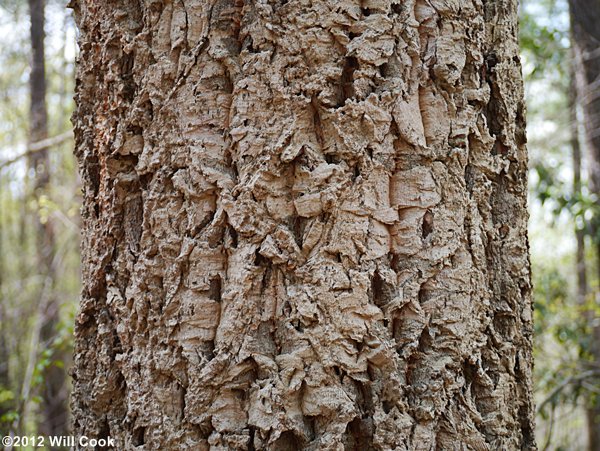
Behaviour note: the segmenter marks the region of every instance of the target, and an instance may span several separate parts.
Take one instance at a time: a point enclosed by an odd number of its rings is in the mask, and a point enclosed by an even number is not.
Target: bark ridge
[[[534,449],[531,385],[531,292],[526,227],[527,161],[515,1],[393,0],[332,1],[234,0],[119,1],[73,3],[81,33],[75,125],[78,156],[85,186],[83,250],[84,287],[77,327],[74,412],[76,432],[117,438],[120,449],[327,450]]]

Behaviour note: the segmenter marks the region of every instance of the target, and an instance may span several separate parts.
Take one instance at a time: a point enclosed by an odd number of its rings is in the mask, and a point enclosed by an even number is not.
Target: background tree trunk
[[[596,196],[600,196],[600,97],[598,88],[600,84],[600,30],[598,26],[600,19],[600,0],[569,0],[575,70],[577,77],[576,81],[579,99],[583,108],[585,139],[585,144],[588,149],[589,157],[589,171],[590,189]],[[600,401],[597,396],[588,412],[589,448],[593,451],[600,451]],[[590,353],[592,357],[592,366],[597,369],[600,362],[600,327],[597,316],[593,311],[590,315]],[[592,230],[599,270],[600,266],[600,226],[598,217],[593,219]],[[600,270],[598,276],[600,278]]]
[[[575,257],[577,280],[577,304],[582,310],[585,324],[591,328],[593,338],[594,332],[594,320],[595,314],[594,310],[589,308],[589,297],[590,292],[587,278],[586,247],[585,238],[588,233],[576,223],[575,235],[576,239],[576,253]],[[571,144],[573,168],[573,193],[575,198],[581,198],[581,178],[582,156],[579,134],[579,120],[577,116],[577,109],[578,105],[577,98],[576,77],[573,69],[570,75],[569,101]],[[597,430],[598,428],[596,419],[599,411],[595,405],[587,405],[586,412],[589,448],[594,449],[594,443],[600,443]],[[583,364],[587,367],[589,362],[585,355]],[[597,345],[592,344],[593,349]]]
[[[385,1],[302,1],[187,0],[168,2],[73,2],[81,34],[75,124],[77,151],[84,183],[83,292],[76,328],[73,413],[76,433],[117,439],[119,449],[303,449],[326,450],[535,449],[531,389],[531,291],[526,230],[527,160],[524,129],[524,109],[517,38],[516,2]]]
[[[578,106],[575,69],[574,64],[571,64],[571,70],[569,76],[569,85],[568,100],[570,131],[570,142],[572,154],[573,174],[573,197],[580,200],[582,193],[581,171],[582,165],[582,154],[579,136],[579,119],[577,113]],[[580,306],[585,306],[589,292],[589,287],[587,278],[586,251],[585,239],[586,233],[585,227],[583,228],[576,224],[575,236],[576,238],[576,256],[575,261],[576,265],[577,283],[576,282],[577,304]],[[590,312],[586,310],[585,314],[589,316]]]
[[[29,156],[29,166],[34,169],[34,195],[37,207],[35,214],[36,242],[38,269],[42,280],[39,298],[39,313],[41,317],[40,342],[44,350],[52,345],[56,335],[56,328],[59,322],[59,305],[53,292],[53,280],[56,275],[54,268],[55,243],[51,218],[42,221],[39,212],[43,199],[47,194],[50,182],[50,165],[48,149],[44,149]],[[38,142],[48,138],[48,116],[46,104],[46,83],[44,42],[45,0],[29,0],[31,29],[32,62],[30,80],[30,94],[31,98],[30,115],[30,142]],[[45,436],[65,434],[68,428],[68,410],[65,366],[55,364],[62,357],[56,353],[50,357],[50,364],[45,368],[41,388],[41,419],[38,431]],[[22,401],[27,404],[28,399]]]

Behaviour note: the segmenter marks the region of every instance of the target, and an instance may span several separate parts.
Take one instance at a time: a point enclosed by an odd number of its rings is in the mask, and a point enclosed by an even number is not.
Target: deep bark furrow
[[[489,4],[430,1],[294,2],[185,1],[139,7],[120,1],[110,7],[81,4],[76,11],[82,32],[76,124],[79,154],[86,186],[85,287],[78,329],[75,412],[78,432],[97,433],[103,417],[122,448],[175,449],[191,446],[201,449],[502,449],[533,448],[530,383],[531,319],[528,252],[526,242],[526,154],[517,117],[522,98],[513,1]],[[124,53],[129,55],[136,96],[128,98],[119,93],[124,76],[110,64]],[[495,65],[484,68],[491,47],[495,48]],[[201,41],[206,43],[202,53],[192,53]],[[186,79],[177,81],[183,67]]]

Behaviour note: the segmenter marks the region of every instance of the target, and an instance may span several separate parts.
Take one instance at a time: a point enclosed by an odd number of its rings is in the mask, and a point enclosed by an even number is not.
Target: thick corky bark
[[[533,449],[534,445],[531,390],[531,303],[526,221],[526,155],[515,2],[393,1],[136,1],[82,1],[73,4],[81,32],[75,124],[78,156],[85,187],[83,246],[83,294],[77,324],[73,403],[76,433],[117,438],[119,449],[326,450]]]

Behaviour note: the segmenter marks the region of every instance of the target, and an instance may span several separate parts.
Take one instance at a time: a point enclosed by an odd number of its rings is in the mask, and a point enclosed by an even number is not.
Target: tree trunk
[[[580,133],[579,120],[577,112],[578,107],[576,81],[575,68],[573,63],[571,69],[569,77],[569,85],[568,100],[570,131],[570,142],[572,155],[573,173],[573,197],[578,200],[582,195],[581,170],[582,172],[582,154],[579,136]],[[577,306],[585,306],[589,292],[589,287],[587,279],[586,248],[585,243],[586,229],[577,223],[575,228],[576,246],[576,252],[577,298]],[[589,315],[590,312],[586,309],[584,314]]]
[[[73,413],[76,434],[115,438],[120,449],[326,450],[535,449],[531,387],[531,292],[526,229],[527,163],[515,1],[472,2],[364,0],[360,2],[204,0],[120,2],[72,2],[81,33],[77,81],[76,148],[85,190],[83,211],[83,292],[76,328]]]
[[[573,170],[573,194],[576,199],[582,196],[581,185],[582,152],[579,138],[580,130],[577,112],[578,107],[575,64],[572,63],[568,96],[570,127]],[[586,230],[576,223],[575,231],[576,243],[576,272],[577,288],[576,293],[577,304],[581,309],[585,324],[593,330],[595,313],[588,305],[589,287],[587,279],[586,246],[585,240]],[[596,418],[599,412],[597,407],[589,404],[586,409],[588,436],[588,442],[590,449],[594,450],[592,444],[599,443],[598,428]],[[583,363],[585,367],[589,362],[585,356]]]
[[[583,107],[585,142],[589,155],[588,161],[589,171],[590,189],[596,196],[600,196],[600,97],[598,87],[600,83],[600,30],[598,26],[600,19],[600,0],[570,0],[571,27],[575,70],[577,81],[578,97]],[[600,401],[596,399],[588,410],[588,427],[589,447],[590,451],[600,451]],[[590,352],[592,359],[591,365],[597,369],[600,362],[600,329],[597,318],[592,311],[590,320],[591,336],[590,341],[591,345]],[[597,265],[600,270],[600,221],[596,217],[592,225],[592,230],[596,253],[599,264]],[[598,277],[600,280],[600,271]]]
[[[29,0],[31,27],[32,62],[30,80],[31,103],[30,108],[30,142],[38,142],[48,138],[48,115],[46,105],[46,86],[44,40],[45,0]],[[39,313],[42,317],[41,321],[40,342],[43,346],[51,346],[56,335],[56,328],[59,322],[59,305],[52,291],[55,274],[54,254],[55,248],[53,227],[50,218],[42,221],[38,211],[35,211],[35,228],[38,270],[44,281],[41,285],[39,300],[40,304]],[[68,410],[66,386],[66,374],[63,365],[55,365],[60,356],[55,354],[44,371],[41,389],[41,419],[39,427],[40,433],[46,436],[65,434],[68,428]],[[29,166],[34,169],[34,197],[39,211],[41,198],[48,195],[50,179],[50,167],[48,150],[44,149],[29,156]],[[25,403],[30,401],[25,399]]]

